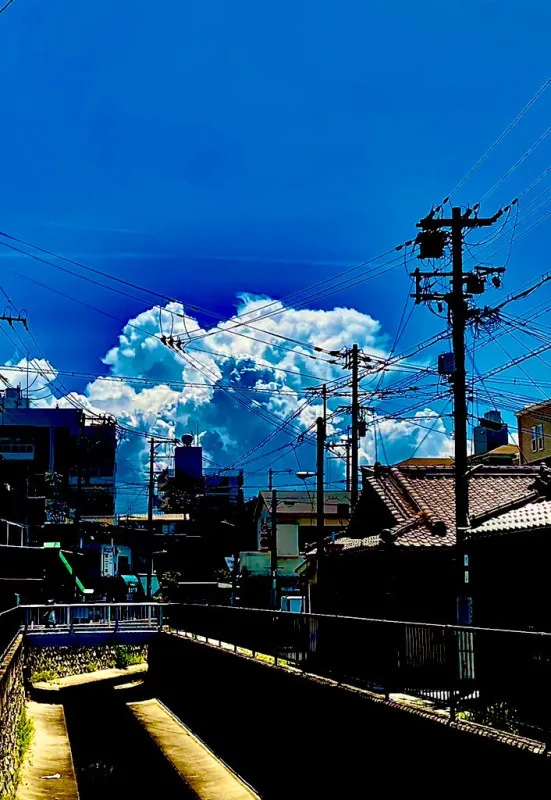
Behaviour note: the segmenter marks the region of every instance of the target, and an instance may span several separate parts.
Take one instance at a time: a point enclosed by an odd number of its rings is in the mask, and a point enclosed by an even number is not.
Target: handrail
[[[511,629],[480,627],[469,625],[460,625],[441,623],[435,623],[407,620],[390,620],[381,618],[359,617],[348,615],[302,612],[298,615],[296,612],[270,609],[261,609],[248,607],[202,604],[177,604],[173,603],[168,605],[184,606],[189,607],[231,610],[235,612],[244,611],[259,613],[263,613],[267,615],[280,614],[287,614],[293,617],[306,617],[316,619],[326,619],[361,622],[377,623],[400,626],[415,626],[430,629],[438,629],[456,631],[461,631],[469,633],[475,632],[521,634],[551,637],[551,632],[516,629]]]
[[[72,603],[37,604],[23,604],[18,607],[24,609],[42,608],[46,609],[67,608],[90,608],[113,607],[163,607],[170,604],[156,601],[150,602],[140,602],[136,603],[132,602],[94,602]]]
[[[0,611],[0,616],[8,614],[19,609],[23,608],[23,606],[19,605],[20,606],[11,607],[11,608]]]

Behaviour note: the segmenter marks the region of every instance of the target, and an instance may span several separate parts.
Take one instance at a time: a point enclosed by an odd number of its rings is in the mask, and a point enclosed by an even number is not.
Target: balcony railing
[[[253,655],[260,654],[295,668],[380,693],[387,698],[402,694],[422,698],[427,704],[448,710],[451,719],[465,719],[548,742],[551,729],[551,704],[549,689],[551,681],[551,633],[517,631],[282,612],[215,606],[170,606],[169,625],[173,629],[217,645]]]

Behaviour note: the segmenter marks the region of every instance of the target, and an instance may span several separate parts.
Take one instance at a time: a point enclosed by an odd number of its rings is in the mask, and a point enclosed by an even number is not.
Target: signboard
[[[101,550],[101,573],[102,577],[115,577],[115,550],[114,546],[108,545],[102,545]]]

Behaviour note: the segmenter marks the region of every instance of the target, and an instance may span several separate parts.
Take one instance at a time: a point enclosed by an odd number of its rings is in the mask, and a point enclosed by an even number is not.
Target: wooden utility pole
[[[269,486],[269,491],[272,491],[273,489],[273,469],[271,468],[270,467],[268,472]]]
[[[469,581],[468,558],[465,552],[464,542],[469,526],[469,501],[467,431],[468,417],[466,395],[465,334],[467,322],[475,313],[469,309],[467,300],[477,294],[482,294],[485,289],[485,277],[490,274],[496,275],[503,272],[504,268],[475,267],[473,272],[463,274],[463,229],[490,226],[503,214],[502,210],[490,218],[478,218],[470,208],[464,215],[459,207],[453,207],[451,218],[436,218],[433,212],[416,225],[422,229],[416,240],[420,247],[420,258],[442,258],[445,246],[451,238],[452,272],[421,272],[418,268],[412,275],[416,282],[416,293],[412,295],[417,303],[434,301],[447,303],[452,329],[453,367],[448,376],[452,386],[454,405],[454,463],[455,485],[456,541],[456,563],[458,578],[457,611],[458,622],[471,622],[471,598],[465,597]],[[428,281],[435,277],[451,277],[451,292],[443,294],[433,292],[430,286],[422,285],[422,281]],[[443,232],[444,228],[450,228],[450,234]]]

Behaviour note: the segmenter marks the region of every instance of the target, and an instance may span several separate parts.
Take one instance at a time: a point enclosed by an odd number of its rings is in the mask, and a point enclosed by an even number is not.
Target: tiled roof
[[[382,500],[396,523],[389,530],[395,538],[396,543],[405,546],[453,546],[456,540],[455,527],[454,475],[451,467],[422,467],[401,466],[389,468],[380,468],[375,473],[364,471],[364,490],[354,522],[354,531],[360,535],[362,528],[369,528],[370,501],[374,491]],[[490,514],[532,501],[536,496],[534,482],[538,471],[536,467],[500,467],[483,465],[474,472],[470,480],[470,516],[482,523]]]
[[[480,524],[473,531],[473,538],[482,535],[501,533],[519,532],[525,530],[551,527],[551,500],[542,500],[529,503],[521,507],[491,517]]]
[[[453,466],[454,460],[452,457],[433,457],[435,458],[427,457],[425,458],[421,457],[413,457],[399,463],[397,466],[401,468],[405,466],[407,467],[412,466],[422,467],[439,466]]]

